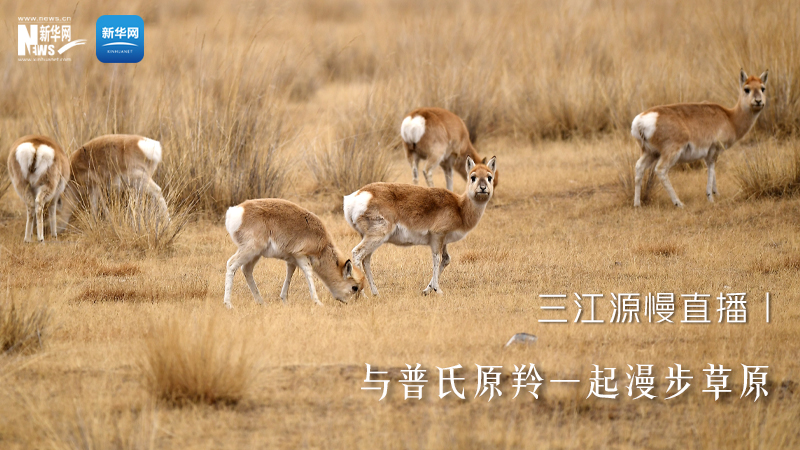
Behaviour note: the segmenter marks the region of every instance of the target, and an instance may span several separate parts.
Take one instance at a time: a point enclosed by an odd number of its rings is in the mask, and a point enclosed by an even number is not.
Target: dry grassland
[[[8,48],[0,67],[6,88],[0,95],[0,157],[14,138],[33,131],[51,135],[70,149],[96,135],[117,132],[139,133],[162,141],[165,158],[157,174],[173,210],[185,211],[186,223],[165,245],[127,229],[112,236],[102,225],[88,220],[46,245],[23,245],[24,207],[12,189],[0,197],[0,448],[490,448],[797,448],[800,444],[800,363],[798,359],[800,270],[798,127],[800,123],[800,25],[793,1],[674,2],[340,2],[312,1],[223,5],[200,2],[80,3],[74,15],[73,38],[93,36],[95,17],[109,12],[139,14],[146,22],[145,61],[129,66],[101,65],[88,48],[75,48],[72,63],[20,63]],[[465,240],[451,246],[452,263],[441,277],[442,296],[420,296],[430,276],[430,250],[382,246],[372,264],[380,295],[340,304],[318,282],[323,308],[314,307],[302,276],[295,275],[286,306],[278,300],[285,267],[276,260],[261,261],[254,274],[267,304],[255,305],[241,274],[236,275],[230,312],[222,306],[225,260],[236,250],[220,220],[226,207],[250,197],[282,196],[318,213],[344,252],[359,240],[342,218],[340,195],[376,178],[408,182],[411,176],[396,137],[403,113],[422,104],[449,107],[465,118],[481,154],[496,155],[503,179],[480,224]],[[717,167],[721,195],[713,205],[705,201],[705,168],[675,169],[670,177],[686,208],[677,211],[657,185],[643,209],[633,210],[629,179],[637,149],[627,131],[633,115],[657,103],[710,100],[733,105],[739,66],[754,73],[770,68],[768,104],[752,135],[722,156]],[[711,293],[711,324],[611,324],[611,292]],[[515,400],[509,376],[515,365],[534,363],[544,379],[581,379],[577,385],[543,384],[537,400],[523,391]],[[8,42],[14,42],[17,15],[71,15],[74,8],[34,1],[1,3]],[[625,392],[627,364],[654,364],[656,400],[630,400]],[[595,309],[600,325],[537,323],[542,318],[575,318],[572,292],[605,294]],[[719,292],[748,292],[748,324],[716,324]],[[616,368],[619,399],[588,399],[592,364]],[[467,400],[439,397],[437,368],[463,365]],[[503,366],[502,398],[475,397],[477,364]],[[742,399],[742,365],[768,365],[768,397]],[[400,370],[420,362],[428,371],[422,400],[403,400]],[[718,401],[703,391],[709,362],[730,368],[729,389]],[[393,382],[386,399],[364,390],[365,362],[388,372]],[[691,368],[691,388],[678,398],[666,400],[668,366]],[[540,294],[568,294],[567,313],[542,311]],[[502,347],[517,331],[538,335],[534,345]],[[26,335],[25,351],[9,351],[4,335]],[[765,323],[765,292],[771,292],[771,323]],[[677,300],[676,323],[683,317],[682,301]]]

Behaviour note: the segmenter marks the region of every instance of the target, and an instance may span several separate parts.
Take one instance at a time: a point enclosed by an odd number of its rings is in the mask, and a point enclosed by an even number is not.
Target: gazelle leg
[[[254,267],[260,258],[260,255],[258,255],[246,263],[242,267],[242,271],[256,303],[263,304],[263,300],[253,277],[253,271]]]
[[[418,185],[419,163],[419,156],[415,153],[408,155],[409,162],[411,166],[412,170],[412,176],[413,184]]]
[[[26,207],[26,224],[24,238],[24,242],[28,243],[32,241],[32,237],[35,220],[35,197],[29,187],[19,188],[18,190],[16,185],[15,189],[19,195],[23,200]]]
[[[233,281],[236,270],[243,265],[250,261],[253,257],[259,254],[248,249],[240,248],[227,262],[227,267],[225,284],[224,305],[229,309],[233,308],[230,301]]]
[[[668,174],[669,170],[675,165],[680,155],[679,149],[677,152],[671,154],[668,152],[664,152],[659,159],[655,169],[656,173],[675,206],[681,208],[685,206],[678,197],[669,179]]]
[[[37,234],[37,239],[40,243],[44,241],[44,212],[47,195],[50,193],[45,186],[41,186],[36,196],[35,201],[36,226]]]
[[[430,283],[423,292],[423,295],[428,295],[432,291],[438,294],[442,293],[438,283],[438,278],[441,271],[441,266],[443,250],[443,236],[432,236],[431,243],[433,266],[433,275]]]
[[[365,272],[368,281],[373,295],[378,295],[378,290],[373,279],[370,264],[371,260],[371,256],[389,237],[391,233],[381,234],[365,234],[361,242],[352,250],[353,260],[353,265],[362,268]],[[379,232],[384,230],[375,230]]]
[[[713,194],[716,193],[714,188],[715,180],[715,161],[711,159],[707,161],[707,169],[708,173],[707,188],[706,192],[708,201],[712,203],[714,202]]]
[[[635,184],[634,207],[641,207],[641,192],[643,176],[648,169],[656,160],[655,156],[644,151],[642,155],[638,160],[635,167]]]
[[[57,209],[59,197],[57,194],[51,201],[48,211],[48,216],[50,224],[50,233],[53,238],[57,238]]]
[[[319,306],[323,306],[319,299],[314,285],[313,278],[313,270],[310,262],[306,256],[296,258],[297,264],[301,270],[304,274],[309,288],[310,294],[315,304]]]
[[[423,174],[425,177],[428,187],[434,187],[433,177],[433,173],[435,168],[438,164],[436,160],[430,157],[429,157],[427,161],[423,170]]]
[[[287,302],[289,289],[290,287],[290,283],[297,266],[293,263],[287,262],[286,265],[286,275],[280,296],[281,299],[284,304]]]
[[[168,222],[170,220],[169,211],[160,186],[151,179],[148,179],[144,186],[144,188],[153,199],[158,202],[160,210],[162,214]]]
[[[378,296],[378,289],[374,283],[372,274],[371,269],[371,253],[365,256],[363,264],[364,271],[370,286],[371,291],[374,296]]]
[[[447,250],[446,244],[443,246],[442,259],[439,271],[439,275],[440,277],[445,268],[449,265],[451,260],[450,256]]]
[[[453,189],[453,170],[452,166],[447,166],[449,167],[444,168],[444,172],[446,180],[446,185],[448,190],[452,191]]]

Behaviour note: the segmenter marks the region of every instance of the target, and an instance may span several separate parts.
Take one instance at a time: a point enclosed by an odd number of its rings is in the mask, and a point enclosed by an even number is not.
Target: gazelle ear
[[[767,70],[761,74],[760,78],[763,84],[765,84],[767,83],[768,75],[768,70]]]
[[[743,69],[740,69],[740,87],[744,85],[748,77],[746,73]]]
[[[348,259],[345,264],[343,270],[343,279],[347,279],[352,277],[353,270],[353,266],[352,265],[351,260]]]
[[[493,156],[486,165],[492,172],[493,173],[497,172],[496,171],[496,158],[497,157]]]
[[[475,166],[475,163],[472,158],[468,156],[467,158],[466,165],[466,169],[468,175]]]

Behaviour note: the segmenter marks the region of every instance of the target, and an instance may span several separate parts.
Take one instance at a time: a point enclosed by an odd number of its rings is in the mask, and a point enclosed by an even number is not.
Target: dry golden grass
[[[45,65],[5,60],[0,105],[0,162],[13,139],[33,131],[53,136],[69,151],[98,134],[127,132],[161,140],[165,158],[155,178],[168,191],[169,180],[188,180],[169,203],[197,200],[198,220],[188,222],[166,252],[141,251],[134,235],[67,233],[42,245],[23,245],[24,207],[13,191],[0,196],[0,291],[18,300],[42,291],[56,328],[36,354],[0,355],[0,447],[7,448],[571,448],[797,448],[800,444],[800,367],[793,344],[800,341],[798,197],[750,196],[741,181],[751,175],[765,186],[781,185],[800,125],[799,16],[793,1],[603,2],[527,2],[309,1],[230,5],[194,0],[108,4],[95,0],[68,7],[36,0],[5,5],[7,16],[35,14],[73,15],[73,38],[90,38],[86,48],[75,48],[72,63]],[[241,275],[235,277],[232,312],[222,306],[225,262],[235,248],[219,220],[227,207],[251,197],[282,196],[318,213],[344,252],[360,240],[342,218],[338,196],[377,178],[410,183],[411,176],[396,137],[404,113],[423,104],[451,108],[465,119],[481,154],[496,155],[504,178],[476,231],[449,249],[454,260],[441,277],[442,296],[420,296],[430,276],[430,250],[382,246],[371,264],[382,295],[339,304],[317,283],[325,308],[312,307],[304,280],[296,274],[286,306],[277,301],[285,268],[271,259],[255,267],[255,277],[267,304],[256,306]],[[722,156],[717,167],[721,195],[713,205],[705,201],[705,169],[675,170],[670,177],[687,208],[676,211],[662,189],[652,189],[647,207],[633,210],[629,178],[638,149],[628,134],[632,116],[651,105],[684,101],[735,102],[738,68],[754,72],[770,68],[768,105],[751,136]],[[748,324],[709,324],[545,324],[540,294],[567,293],[567,318],[577,314],[571,293],[602,293],[596,317],[611,319],[611,292],[661,292],[690,293],[748,292]],[[145,59],[137,65],[102,65],[91,51],[96,17],[110,10],[141,15],[147,24]],[[537,401],[524,392],[515,400],[508,376],[514,364],[535,363],[544,379],[578,378],[578,385],[544,384]],[[654,364],[657,401],[629,400],[625,392],[627,364]],[[742,389],[741,364],[768,365],[768,396],[756,402],[738,398]],[[587,399],[592,364],[616,368],[620,399]],[[438,397],[438,366],[463,365],[467,402]],[[475,364],[503,366],[503,396],[490,401],[476,395]],[[423,401],[403,401],[399,370],[419,361],[428,371]],[[718,402],[702,391],[709,362],[731,368],[730,389]],[[678,399],[665,401],[667,367],[677,363],[692,370],[692,387]],[[364,390],[365,362],[388,372],[394,381],[384,402]],[[518,331],[538,335],[535,345],[501,348]],[[13,19],[5,29],[6,42],[17,42]],[[765,292],[771,293],[771,323],[765,323]],[[348,155],[365,164],[348,173]],[[771,165],[752,166],[759,154]]]
[[[702,171],[677,172],[673,182],[686,201],[686,210],[676,210],[662,191],[638,212],[603,185],[614,181],[618,139],[535,144],[488,140],[507,176],[480,225],[465,241],[451,246],[453,261],[441,278],[444,295],[428,298],[418,295],[430,277],[430,252],[426,248],[383,247],[372,260],[381,295],[340,305],[318,283],[325,308],[313,308],[303,278],[295,278],[286,307],[277,299],[285,270],[279,261],[268,260],[256,267],[255,278],[268,303],[256,306],[241,275],[235,277],[232,312],[221,306],[225,261],[234,248],[221,224],[203,221],[189,225],[169,258],[107,253],[71,240],[47,246],[15,244],[8,249],[20,257],[2,259],[2,280],[13,274],[12,291],[26,288],[44,266],[55,275],[46,283],[65,288],[50,301],[60,328],[37,356],[1,364],[0,375],[14,390],[0,389],[10,414],[0,417],[0,435],[10,447],[38,447],[65,440],[80,428],[75,400],[94,440],[115,441],[117,430],[102,425],[119,416],[121,435],[160,448],[252,447],[442,447],[663,448],[794,448],[800,441],[795,424],[800,417],[797,381],[800,366],[787,344],[798,339],[797,270],[789,261],[799,253],[797,200],[737,200],[725,195],[736,184],[730,167],[741,162],[750,148],[732,149],[728,162],[718,168],[721,201],[709,205],[704,197],[705,175]],[[195,323],[217,321],[217,340],[252,344],[256,373],[252,390],[237,405],[221,408],[158,406],[156,430],[151,432],[155,395],[138,367],[148,340],[159,336],[167,357],[189,356],[176,338],[195,335]],[[749,323],[739,325],[713,324],[542,324],[541,293],[603,293],[596,315],[607,322],[611,315],[610,292],[692,292],[748,292]],[[576,386],[543,385],[539,400],[514,396],[508,377],[503,380],[501,399],[475,398],[475,365],[502,365],[506,374],[520,363],[535,363],[546,380],[573,377],[583,380]],[[629,401],[624,391],[626,364],[655,364],[657,401]],[[359,241],[338,213],[332,213],[324,194],[294,199],[319,214],[342,249],[351,249]],[[591,363],[615,368],[622,399],[605,401],[587,398]],[[741,363],[769,365],[769,396],[758,401],[741,400]],[[462,364],[468,401],[439,400],[436,368]],[[423,401],[403,401],[399,370],[419,361],[429,372]],[[664,401],[666,368],[676,362],[690,368],[695,379],[679,402]],[[717,401],[702,391],[708,362],[732,368],[731,393]],[[365,363],[390,371],[394,381],[386,400],[378,402],[374,392],[362,391]],[[16,214],[1,233],[4,241],[20,241],[24,225],[16,198],[6,198],[2,206]],[[109,301],[120,285],[160,293],[146,301]],[[540,338],[534,345],[501,349],[515,332],[531,332]],[[772,322],[764,323],[764,293],[771,292]],[[199,336],[192,344],[212,352],[226,347],[213,345]],[[99,302],[75,301],[82,291],[92,288]],[[107,269],[132,263],[138,269],[108,276]],[[207,281],[207,291],[195,291],[193,279]],[[768,271],[754,270],[761,260],[776,266]],[[213,360],[205,357],[191,357],[187,366]],[[65,427],[54,434],[47,431],[48,422]],[[570,302],[566,316],[571,320],[577,310]],[[399,155],[394,166],[407,167]],[[173,326],[157,333],[159,323]]]
[[[187,195],[184,191],[188,182],[168,182],[163,187],[164,198],[168,206],[170,217],[167,219],[159,208],[157,201],[143,191],[130,187],[120,189],[103,187],[101,199],[96,211],[92,213],[88,199],[81,199],[81,203],[69,224],[68,229],[77,233],[87,242],[103,245],[108,249],[141,253],[163,254],[171,251],[176,240],[190,221],[194,219],[196,208],[205,192],[204,188]]]
[[[174,318],[154,325],[145,339],[145,348],[140,365],[146,384],[156,397],[170,404],[183,405],[190,403],[202,403],[212,405],[235,405],[250,394],[255,376],[254,355],[246,327],[238,329],[238,323],[223,323],[219,318],[204,316],[191,318],[189,323]]]
[[[795,142],[778,142],[770,140],[758,145],[745,159],[744,164],[737,166],[735,175],[743,196],[747,198],[779,197],[794,196],[800,193],[800,149]]]
[[[0,304],[0,352],[5,355],[17,353],[31,353],[43,348],[44,342],[51,332],[52,322],[51,312],[47,305],[42,303],[35,293],[29,293],[23,301],[6,292]]]

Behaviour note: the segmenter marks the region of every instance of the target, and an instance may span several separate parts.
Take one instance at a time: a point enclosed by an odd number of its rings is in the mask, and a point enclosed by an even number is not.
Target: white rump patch
[[[344,197],[343,208],[344,206],[344,216],[349,225],[355,229],[355,223],[365,212],[372,197],[371,193],[364,191],[359,191]]]
[[[633,137],[640,141],[644,138],[644,140],[650,140],[655,132],[658,116],[658,112],[651,112],[649,113],[637,115],[632,122],[631,133]]]
[[[35,169],[29,180],[32,184],[37,182],[42,175],[44,175],[53,163],[55,151],[52,147],[42,144],[36,150],[36,154]]]
[[[158,141],[147,138],[142,138],[138,143],[139,148],[142,150],[146,158],[156,163],[160,163],[162,156],[162,148],[160,142]]]
[[[31,165],[34,159],[36,151],[31,142],[26,142],[19,145],[16,149],[16,159],[24,176],[27,180],[27,174],[29,173]]]
[[[422,116],[414,116],[416,117],[407,116],[403,121],[401,127],[401,136],[404,142],[411,144],[415,144],[419,142],[425,133],[425,118]]]
[[[241,227],[244,210],[243,206],[233,206],[228,209],[226,213],[226,217],[225,224],[226,228],[234,243],[239,244],[236,240],[234,236],[235,232]]]

